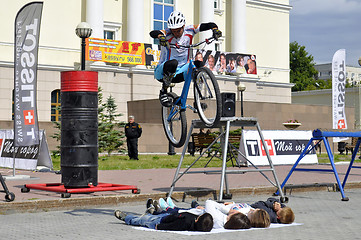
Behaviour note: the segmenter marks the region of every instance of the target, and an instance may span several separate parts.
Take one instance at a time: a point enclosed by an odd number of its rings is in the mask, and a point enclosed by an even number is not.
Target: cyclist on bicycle
[[[183,73],[186,73],[188,69],[189,59],[189,50],[184,48],[167,48],[168,44],[191,45],[192,43],[193,36],[199,32],[212,29],[214,38],[217,39],[222,36],[222,32],[218,28],[216,24],[212,22],[206,23],[202,23],[199,25],[193,25],[185,26],[185,17],[180,11],[175,11],[170,14],[167,23],[168,28],[164,30],[154,30],[149,33],[152,38],[158,38],[161,46],[161,51],[160,60],[155,69],[154,75],[158,81],[163,82],[159,97],[161,104],[166,107],[172,106],[170,100],[167,94],[167,89],[171,82],[176,83],[184,81]],[[200,63],[195,63],[195,65],[200,66]]]

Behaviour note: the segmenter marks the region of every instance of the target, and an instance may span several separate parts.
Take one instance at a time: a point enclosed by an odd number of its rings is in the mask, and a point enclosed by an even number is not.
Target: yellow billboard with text
[[[139,65],[145,65],[145,55],[144,44],[135,42],[123,41],[119,41],[106,39],[88,38],[86,44],[86,60],[91,61],[99,61],[106,62],[119,63]]]

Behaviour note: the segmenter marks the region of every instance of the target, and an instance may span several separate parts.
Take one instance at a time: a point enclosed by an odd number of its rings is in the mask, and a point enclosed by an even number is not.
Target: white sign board
[[[271,159],[274,165],[290,164],[294,164],[312,137],[312,131],[276,130],[263,130],[262,132],[270,154]],[[242,138],[247,159],[255,165],[269,165],[269,163],[258,132],[254,130],[244,130],[243,133],[244,138]],[[300,164],[313,164],[318,163],[316,152],[314,149],[300,161]]]
[[[44,166],[52,169],[52,162],[50,157],[45,135],[44,130],[40,130],[40,135],[39,133],[40,141],[40,146],[39,144],[28,146],[20,146],[14,147],[14,130],[8,130],[0,129],[0,167],[13,168],[14,164],[14,149],[15,151],[15,169],[35,170],[39,166]]]

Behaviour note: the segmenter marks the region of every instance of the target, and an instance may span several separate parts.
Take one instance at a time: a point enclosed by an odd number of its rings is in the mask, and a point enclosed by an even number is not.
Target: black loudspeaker
[[[234,117],[235,115],[235,93],[231,93],[223,92],[225,93],[221,93],[222,103],[222,117]]]

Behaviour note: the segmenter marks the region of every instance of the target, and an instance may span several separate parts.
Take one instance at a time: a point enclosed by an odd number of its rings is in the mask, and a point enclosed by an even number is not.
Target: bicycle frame
[[[168,121],[170,121],[174,116],[179,109],[180,106],[180,111],[184,111],[187,109],[185,108],[190,108],[192,110],[196,110],[191,106],[186,104],[187,99],[192,78],[193,69],[197,67],[193,64],[193,60],[190,60],[188,67],[187,73],[186,74],[184,83],[182,91],[180,96],[175,102],[171,109],[170,113],[168,117]]]
[[[193,72],[196,67],[193,60],[191,58],[189,61],[188,68],[184,77],[185,81],[184,82],[183,88],[180,96],[175,102],[172,107],[168,117],[167,120],[170,121],[175,115],[179,109],[180,106],[180,111],[184,111],[188,108],[194,111],[195,111],[195,108],[190,105],[187,105],[186,103],[188,95],[191,82],[193,78],[192,77]],[[188,46],[179,45],[175,44],[170,46],[178,48],[182,47],[185,48],[189,48],[191,49],[204,43],[210,44],[214,39],[213,37],[210,38],[205,40],[201,42]],[[183,71],[179,71],[183,74],[185,72]]]

